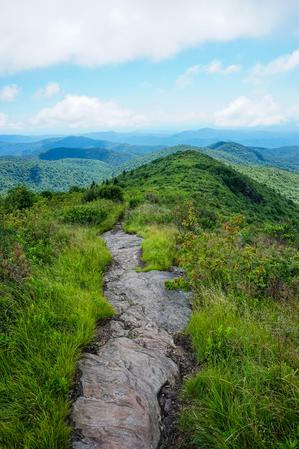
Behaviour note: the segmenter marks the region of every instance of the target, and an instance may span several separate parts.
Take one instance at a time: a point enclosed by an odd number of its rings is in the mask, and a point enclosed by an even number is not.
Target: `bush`
[[[106,211],[99,207],[89,206],[74,206],[66,209],[63,214],[62,218],[65,223],[80,224],[97,225],[103,222],[108,215]]]
[[[115,201],[121,201],[121,203],[124,199],[123,194],[123,190],[118,186],[113,184],[109,184],[107,185],[103,185],[100,187],[95,186],[97,185],[92,185],[84,194],[82,200],[84,202],[90,202],[100,198]]]
[[[141,199],[140,198],[132,197],[134,198],[130,198],[129,203],[129,208],[132,209],[136,208],[141,202]]]
[[[122,201],[124,200],[123,191],[119,186],[115,185],[107,185],[100,187],[97,191],[97,196],[98,198],[102,198],[109,199],[115,201]]]
[[[92,188],[87,189],[84,194],[82,198],[82,201],[85,202],[89,202],[93,201],[97,199],[97,191],[95,187],[90,187]]]
[[[41,197],[48,199],[52,199],[53,197],[53,192],[48,190],[45,190],[40,193]]]
[[[69,193],[80,192],[84,191],[84,188],[81,187],[77,185],[74,185],[69,188]]]
[[[24,186],[19,186],[15,188],[10,190],[7,194],[4,200],[4,206],[7,211],[20,210],[32,207],[36,200],[36,195],[31,191]]]

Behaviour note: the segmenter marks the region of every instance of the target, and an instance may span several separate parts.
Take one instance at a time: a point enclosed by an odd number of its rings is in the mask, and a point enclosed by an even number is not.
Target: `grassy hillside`
[[[113,310],[102,295],[102,275],[111,259],[103,241],[98,238],[98,234],[112,227],[123,211],[122,203],[104,199],[98,200],[92,204],[82,204],[82,193],[53,194],[52,198],[35,195],[23,189],[17,189],[0,202],[0,371],[0,447],[4,449],[22,448],[33,449],[68,449],[71,428],[67,420],[71,405],[70,391],[73,384],[77,362],[83,348],[92,339],[97,321],[112,316]]]
[[[216,223],[222,216],[229,216],[235,213],[243,213],[250,220],[260,221],[266,219],[279,221],[283,219],[292,218],[298,219],[298,209],[294,204],[272,190],[241,174],[220,162],[197,151],[179,151],[179,152],[164,158],[154,160],[151,164],[139,167],[131,174],[121,175],[118,179],[120,185],[137,197],[149,191],[154,195],[163,195],[169,203],[179,203],[187,199],[194,200],[203,211],[203,215],[210,211]],[[169,152],[175,149],[168,149]]]
[[[143,235],[143,255],[144,269],[165,269],[177,263],[185,270],[185,278],[166,283],[168,289],[193,288],[193,314],[186,332],[191,338],[200,369],[195,375],[184,383],[181,398],[183,406],[179,418],[180,438],[173,447],[177,449],[197,449],[201,448],[222,449],[293,449],[299,447],[298,423],[299,419],[298,332],[299,309],[298,302],[299,293],[298,208],[270,189],[203,155],[187,151],[156,161],[118,178],[118,184],[125,187],[132,209],[126,213],[125,226],[128,231]]]

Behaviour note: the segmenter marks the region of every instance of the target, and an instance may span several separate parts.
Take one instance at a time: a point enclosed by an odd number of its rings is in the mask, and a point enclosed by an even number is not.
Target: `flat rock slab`
[[[103,237],[113,257],[113,261],[105,277],[105,295],[116,311],[116,316],[110,322],[108,331],[110,338],[103,346],[100,341],[95,354],[86,353],[79,364],[81,389],[80,395],[73,404],[72,419],[74,423],[76,439],[72,442],[73,449],[156,449],[160,439],[160,430],[161,412],[157,396],[165,383],[174,384],[179,372],[177,364],[168,355],[175,350],[173,335],[185,328],[191,313],[188,295],[181,291],[166,291],[164,282],[175,277],[174,273],[161,271],[139,272],[134,271],[139,263],[142,239],[134,235],[127,234],[120,229],[105,233]]]

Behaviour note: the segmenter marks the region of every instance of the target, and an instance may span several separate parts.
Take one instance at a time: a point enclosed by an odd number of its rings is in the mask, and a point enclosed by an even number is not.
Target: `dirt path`
[[[181,349],[174,345],[173,334],[183,330],[187,323],[191,312],[187,295],[180,291],[167,291],[164,287],[165,280],[174,278],[174,273],[160,271],[136,272],[134,268],[138,267],[142,239],[134,235],[125,234],[118,226],[114,231],[106,232],[103,237],[113,257],[113,262],[105,277],[105,295],[117,311],[116,316],[103,327],[99,326],[100,342],[93,345],[91,351],[85,354],[79,365],[80,379],[79,395],[74,403],[72,414],[76,437],[72,444],[73,449],[156,449],[159,443],[161,432],[161,410],[158,399],[159,392],[165,384],[174,384],[179,374],[179,368],[177,362]]]

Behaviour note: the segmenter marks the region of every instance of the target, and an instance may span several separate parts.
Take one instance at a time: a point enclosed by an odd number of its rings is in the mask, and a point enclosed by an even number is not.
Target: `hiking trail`
[[[77,392],[71,415],[75,430],[72,445],[72,449],[154,449],[158,447],[163,427],[167,426],[167,415],[173,404],[172,389],[180,375],[180,360],[184,360],[184,348],[174,343],[174,336],[185,329],[191,313],[189,294],[178,290],[169,291],[165,289],[164,282],[178,276],[175,269],[171,272],[159,271],[137,272],[136,268],[140,263],[141,246],[142,240],[139,236],[126,234],[118,224],[114,229],[101,235],[114,258],[105,276],[104,293],[108,301],[115,307],[116,315],[105,324],[99,323],[96,340],[85,353],[79,363]]]

